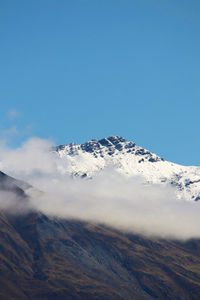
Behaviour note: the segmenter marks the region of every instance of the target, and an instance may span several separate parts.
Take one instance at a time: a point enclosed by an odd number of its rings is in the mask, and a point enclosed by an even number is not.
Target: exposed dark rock
[[[110,147],[112,144],[109,140],[104,138],[104,139],[99,140],[98,142],[103,146]]]
[[[149,162],[157,162],[159,159],[158,158],[150,157],[149,160]]]
[[[192,184],[200,182],[200,178],[199,180],[196,180],[192,181],[188,179],[187,181],[186,179],[185,186],[188,186]]]
[[[117,136],[112,136],[107,138],[113,145],[117,145],[117,144],[126,142],[126,141],[123,137]]]
[[[143,158],[139,160],[138,163],[144,162],[144,159]]]
[[[129,143],[125,145],[125,149],[135,148],[136,144],[131,142],[129,142]]]

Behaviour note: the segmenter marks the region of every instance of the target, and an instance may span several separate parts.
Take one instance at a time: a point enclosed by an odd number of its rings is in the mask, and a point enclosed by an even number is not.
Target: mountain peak
[[[99,139],[101,140],[92,139],[82,144],[79,144],[71,143],[68,145],[62,145],[58,146],[55,150],[59,152],[64,151],[68,154],[72,156],[78,154],[78,151],[87,152],[92,154],[96,157],[98,156],[103,157],[105,154],[112,155],[116,152],[120,151],[125,150],[125,152],[131,152],[130,148],[131,149],[135,148],[135,143],[131,142],[127,142],[126,139],[120,136],[108,136],[110,137]]]
[[[96,158],[100,157],[103,158],[110,157],[118,155],[120,153],[123,155],[130,154],[138,157],[139,163],[147,160],[150,162],[156,162],[162,160],[163,162],[163,159],[147,150],[141,147],[137,146],[134,142],[128,141],[124,138],[120,136],[108,136],[110,137],[99,139],[101,140],[92,139],[82,144],[78,144],[72,143],[58,146],[54,149],[60,154],[73,156],[82,153],[88,153],[92,154]]]
[[[85,143],[81,144],[72,143],[68,145],[62,145],[55,148],[56,152],[60,158],[63,172],[65,172],[73,176],[88,177],[92,177],[99,172],[100,172],[108,166],[113,168],[118,172],[126,176],[134,176],[136,175],[144,177],[144,183],[153,184],[170,184],[174,186],[177,191],[177,197],[196,201],[200,199],[200,168],[196,167],[187,167],[175,164],[167,161],[153,153],[120,136],[108,136],[110,137],[99,139],[101,140],[92,139]]]

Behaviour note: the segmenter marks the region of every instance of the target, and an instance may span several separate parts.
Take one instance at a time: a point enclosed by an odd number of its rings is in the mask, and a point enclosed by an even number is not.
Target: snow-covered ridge
[[[91,177],[93,176],[105,168],[110,166],[126,176],[132,176],[139,175],[143,176],[145,183],[154,184],[172,184],[176,189],[177,198],[183,198],[187,200],[194,200],[196,201],[200,199],[200,167],[183,166],[166,161],[162,158],[151,152],[136,145],[135,143],[127,141],[122,137],[118,136],[112,136],[99,140],[91,140],[83,144],[77,144],[72,143],[68,145],[60,145],[54,149],[61,159],[62,163],[61,172],[70,174],[74,176]]]

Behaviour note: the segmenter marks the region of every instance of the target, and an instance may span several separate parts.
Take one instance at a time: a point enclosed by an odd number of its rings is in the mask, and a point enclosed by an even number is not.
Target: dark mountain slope
[[[25,190],[31,187],[31,185],[27,184],[27,183],[20,180],[18,180],[12,177],[7,175],[4,173],[0,171],[0,190],[6,190],[14,192],[19,195],[24,195],[24,190]]]
[[[144,237],[136,235],[125,234],[99,225],[87,224],[82,222],[48,217],[37,212],[22,214],[9,214],[3,210],[0,214],[0,300],[9,300],[13,299],[28,300],[98,299],[125,299],[136,300],[165,299],[196,300],[200,298],[200,242],[197,240],[185,242],[170,241]]]

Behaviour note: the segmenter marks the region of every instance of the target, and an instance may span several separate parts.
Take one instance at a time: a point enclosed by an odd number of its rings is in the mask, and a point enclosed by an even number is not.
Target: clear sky
[[[120,135],[160,155],[166,159],[179,163],[200,165],[200,13],[200,0],[49,0],[0,0],[0,139],[8,138],[11,145],[16,146],[30,136],[53,139],[58,144],[74,142],[79,143],[94,138],[98,139],[112,135]]]

